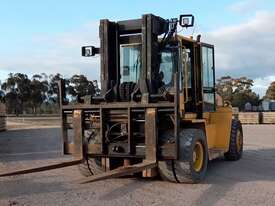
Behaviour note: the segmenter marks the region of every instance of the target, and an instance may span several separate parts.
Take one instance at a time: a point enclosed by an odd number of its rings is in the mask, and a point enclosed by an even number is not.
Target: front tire
[[[199,129],[183,129],[179,134],[179,160],[175,160],[159,161],[159,168],[160,176],[165,180],[181,183],[197,183],[203,180],[206,174],[208,162],[208,150],[207,143],[205,135],[203,131]],[[172,136],[174,132],[165,132],[164,135],[168,136]]]

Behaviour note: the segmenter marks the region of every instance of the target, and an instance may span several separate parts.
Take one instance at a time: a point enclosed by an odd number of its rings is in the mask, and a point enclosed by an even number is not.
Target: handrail
[[[188,58],[186,50],[186,47],[182,45],[182,41],[180,41],[180,46],[182,50],[183,48],[184,53],[183,51],[185,59],[183,58],[182,57],[182,62],[184,65],[184,82],[185,86],[184,90],[185,88],[184,99],[184,103],[187,103],[189,101],[188,88],[188,70],[187,59],[188,61],[187,57]]]

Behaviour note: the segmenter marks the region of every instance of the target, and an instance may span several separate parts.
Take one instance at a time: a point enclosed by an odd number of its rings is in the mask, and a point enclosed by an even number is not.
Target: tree
[[[7,108],[8,113],[16,114],[17,115],[24,112],[30,112],[35,114],[39,111],[40,112],[47,112],[56,113],[58,112],[59,98],[59,89],[58,82],[62,79],[62,75],[58,73],[54,75],[48,75],[44,73],[38,74],[33,75],[30,80],[26,74],[19,73],[13,74],[11,73],[1,86],[2,93],[0,89],[0,101],[6,100]],[[90,81],[83,75],[74,75],[69,79],[65,79],[66,90],[69,95],[69,100],[73,100],[73,97],[82,97],[86,95],[95,95],[99,94],[100,90],[98,86],[97,81]]]
[[[258,105],[259,101],[259,97],[256,93],[252,91],[251,87],[253,86],[253,80],[249,79],[246,77],[237,78],[233,78],[229,76],[225,76],[217,80],[216,89],[218,94],[221,95],[224,100],[231,102],[232,106],[237,107],[241,108],[239,109],[244,109],[245,103],[249,102],[253,105]]]
[[[245,104],[249,102],[252,105],[258,105],[259,103],[259,96],[257,95],[253,92],[238,92],[233,95],[232,106],[239,107],[240,109],[244,109],[245,108]]]
[[[17,93],[13,92],[10,92],[6,94],[5,98],[7,113],[14,114],[18,115],[22,110],[20,109],[22,109],[18,103],[19,102],[21,101],[19,99]]]
[[[8,108],[8,111],[12,111],[17,114],[22,113],[24,109],[27,104],[30,97],[30,80],[29,80],[27,75],[20,73],[18,73],[14,74],[10,73],[7,80],[2,84],[1,88],[6,91],[6,100]]]
[[[0,103],[4,103],[5,101],[5,95],[4,91],[0,90]]]
[[[85,96],[86,95],[94,95],[96,91],[95,92],[95,87],[92,81],[90,81],[83,75],[74,75],[70,78],[69,82],[68,93],[74,97],[78,96],[81,97]]]
[[[29,103],[29,101],[31,94],[31,87],[30,83],[31,83],[30,79],[27,78],[29,77],[25,74],[19,73],[15,73],[17,74],[14,74],[15,83],[16,87],[17,96],[19,104],[19,106],[17,112],[20,113],[26,112],[25,108],[27,108]]]
[[[59,94],[58,96],[59,91],[59,87],[58,82],[62,79],[62,75],[58,73],[54,75],[50,75],[49,78],[48,86],[49,84],[48,97],[48,101],[51,103],[55,104],[59,103]]]
[[[271,83],[266,92],[266,96],[265,94],[264,99],[275,100],[275,81]]]
[[[229,76],[225,76],[218,79],[217,78],[216,89],[217,93],[222,97],[224,101],[227,101],[232,102],[233,96],[232,98],[233,92],[233,79]]]
[[[32,81],[30,83],[30,100],[29,100],[33,110],[34,115],[37,111],[37,108],[41,106],[41,104],[45,101],[47,97],[48,87],[48,81],[46,80],[42,80],[42,76],[40,75],[35,75],[32,77]]]

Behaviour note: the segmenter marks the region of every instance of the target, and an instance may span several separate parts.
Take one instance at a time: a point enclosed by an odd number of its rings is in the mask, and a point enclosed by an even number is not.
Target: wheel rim
[[[242,135],[240,131],[238,131],[237,134],[237,141],[236,139],[237,147],[237,151],[240,152],[242,148]]]
[[[204,149],[202,143],[198,141],[199,142],[196,142],[193,152],[193,167],[196,172],[200,172],[203,166],[204,156]]]

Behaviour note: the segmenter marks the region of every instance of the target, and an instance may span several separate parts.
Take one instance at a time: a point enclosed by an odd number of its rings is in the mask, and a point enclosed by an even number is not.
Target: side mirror
[[[187,14],[189,15],[180,15],[180,20],[179,22],[180,26],[188,28],[186,27],[193,27],[194,25],[194,16],[191,14]]]
[[[97,48],[93,46],[83,46],[81,50],[82,50],[82,55],[83,57],[87,57],[96,56],[94,55],[99,54],[99,48]]]

